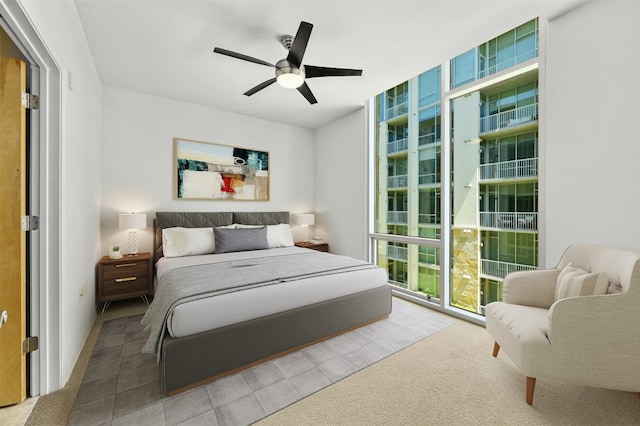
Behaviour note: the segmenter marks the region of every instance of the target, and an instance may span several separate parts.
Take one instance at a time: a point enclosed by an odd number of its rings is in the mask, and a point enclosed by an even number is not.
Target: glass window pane
[[[390,281],[398,290],[441,302],[444,307],[455,307],[483,315],[485,304],[502,298],[503,279],[509,272],[537,268],[538,179],[537,138],[537,74],[523,71],[512,80],[504,73],[492,80],[491,75],[537,56],[537,20],[534,19],[493,39],[479,43],[468,51],[450,60],[451,88],[441,88],[441,67],[435,67],[387,91],[376,98],[378,115],[376,125],[376,206],[374,230],[380,235],[373,236],[377,251],[376,261],[389,272]],[[441,257],[446,253],[450,270],[443,274],[440,269]],[[451,226],[441,230],[441,214],[447,214]],[[441,117],[443,95],[446,100],[450,117]],[[447,206],[442,203],[442,188],[449,190]],[[448,289],[449,299],[445,301],[439,299],[443,288]],[[466,85],[464,96],[452,89]],[[449,162],[444,168],[442,162],[444,153]],[[482,77],[482,84],[475,87],[473,82]],[[442,244],[432,247],[433,240],[442,240]],[[441,132],[441,126],[446,123],[449,132]],[[443,170],[451,170],[445,177]]]
[[[519,38],[524,36],[535,32],[536,30],[537,20],[532,20],[516,28],[515,31],[516,38]]]
[[[536,88],[534,83],[524,85],[517,87],[517,104],[519,108],[526,105],[530,105],[536,102]]]
[[[475,55],[476,49],[472,49],[467,52],[455,58],[451,61],[452,77],[452,87],[455,88],[467,83],[475,80]]]
[[[421,225],[440,225],[440,188],[424,188],[419,191],[419,203],[418,223]],[[427,237],[429,235],[418,235]],[[439,237],[439,228],[438,230],[438,239]],[[420,229],[422,233],[422,228],[420,228]],[[429,237],[432,238],[436,237]]]
[[[377,264],[387,270],[389,275],[389,283],[393,286],[420,294],[429,299],[440,297],[440,248],[431,247],[414,244],[405,244],[383,241],[377,241]],[[409,262],[415,262],[418,268],[409,268]]]
[[[418,79],[419,93],[419,106],[425,106],[440,101],[440,66],[439,66],[420,75]]]
[[[500,93],[499,110],[501,112],[509,110],[514,109],[516,105],[516,89],[511,89]]]
[[[511,124],[518,118],[513,111],[520,107],[520,101],[526,102],[535,96],[535,82],[523,84],[515,88],[513,82],[505,81],[488,88],[485,95],[475,92],[453,99],[451,110],[456,112],[451,116],[453,139],[448,142],[451,146],[452,192],[452,226],[449,231],[451,242],[450,298],[449,302],[451,306],[482,314],[485,303],[502,298],[502,282],[507,273],[525,269],[535,269],[537,262],[537,186],[536,139],[535,132],[518,134],[511,130],[505,133],[504,125],[482,127],[478,122],[484,118],[480,100],[488,102],[487,109],[501,118],[502,122]],[[479,134],[480,128],[484,128],[482,138]],[[479,141],[476,145],[468,141]]]
[[[536,34],[530,34],[525,37],[519,38],[516,42],[516,50],[515,55],[518,56],[524,55],[528,52],[534,51],[536,47]]]
[[[516,136],[518,141],[517,150],[518,151],[517,158],[522,159],[536,158],[537,154],[535,134],[533,133],[529,133],[525,134]]]
[[[497,42],[497,63],[500,64],[508,61],[514,58],[515,54],[515,45],[514,36],[513,32],[508,32],[498,37]]]
[[[418,138],[419,136],[418,144],[422,146],[434,143],[440,141],[440,119],[441,121],[440,112],[440,105],[422,109],[419,111]]]

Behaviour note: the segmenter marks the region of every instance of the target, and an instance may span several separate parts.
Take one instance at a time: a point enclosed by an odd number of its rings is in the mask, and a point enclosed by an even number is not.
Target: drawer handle
[[[115,268],[126,267],[136,266],[136,263],[127,263],[125,264],[120,264],[114,265],[117,267]]]
[[[134,281],[138,278],[136,277],[129,277],[125,278],[119,278],[115,279],[115,282],[118,283]]]

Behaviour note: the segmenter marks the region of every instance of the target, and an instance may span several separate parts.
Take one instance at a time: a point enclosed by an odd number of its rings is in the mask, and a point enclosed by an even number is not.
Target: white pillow
[[[163,252],[165,257],[176,257],[214,253],[215,249],[215,244],[213,227],[194,228],[175,227],[171,228],[166,228],[162,230],[163,247]],[[223,228],[234,228],[234,225],[228,225]]]
[[[595,272],[591,273],[574,267],[568,264],[559,275],[556,287],[556,301],[563,298],[579,296],[600,295],[606,294],[609,284],[608,276],[606,272]]]
[[[289,224],[283,223],[285,224],[271,225],[267,225],[267,239],[269,247],[270,248],[287,247],[294,246],[294,244]],[[261,225],[256,225],[234,224],[238,228],[258,228],[263,226]]]
[[[181,230],[184,228],[178,227],[174,227],[170,228],[164,228],[162,231],[162,241],[163,255],[166,257],[174,257],[181,256],[179,246],[179,241],[182,235]]]
[[[276,225],[267,225],[267,237],[268,243],[270,248],[283,247],[287,247],[294,246],[294,244],[289,224],[280,224]]]

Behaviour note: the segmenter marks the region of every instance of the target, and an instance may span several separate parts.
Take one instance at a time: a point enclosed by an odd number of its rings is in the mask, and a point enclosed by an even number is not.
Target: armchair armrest
[[[581,344],[585,342],[608,340],[606,337],[619,330],[626,328],[631,324],[636,328],[637,318],[631,318],[636,315],[627,316],[632,312],[625,312],[624,303],[619,303],[620,295],[592,295],[563,298],[554,303],[549,310],[548,316],[549,320],[548,337],[554,346],[562,345]],[[616,346],[608,346],[612,348]]]
[[[602,295],[571,297],[559,300],[549,309],[549,319],[548,338],[554,353],[562,354],[566,365],[562,367],[567,371],[573,369],[576,376],[583,376],[582,383],[591,386],[606,387],[637,392],[640,379],[640,330],[637,325],[640,320],[640,313],[637,308],[637,302],[627,294]],[[617,373],[613,374],[605,366],[615,369]]]
[[[503,301],[506,303],[537,307],[548,309],[554,303],[557,278],[561,271],[558,269],[545,269],[541,270],[520,271],[511,273],[506,276],[503,285]]]

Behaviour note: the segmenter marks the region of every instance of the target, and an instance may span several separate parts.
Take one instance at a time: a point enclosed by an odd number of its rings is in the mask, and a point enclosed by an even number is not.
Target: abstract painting
[[[237,200],[260,201],[269,201],[269,152],[205,142],[175,138],[174,143],[176,175],[176,198],[181,199]]]

